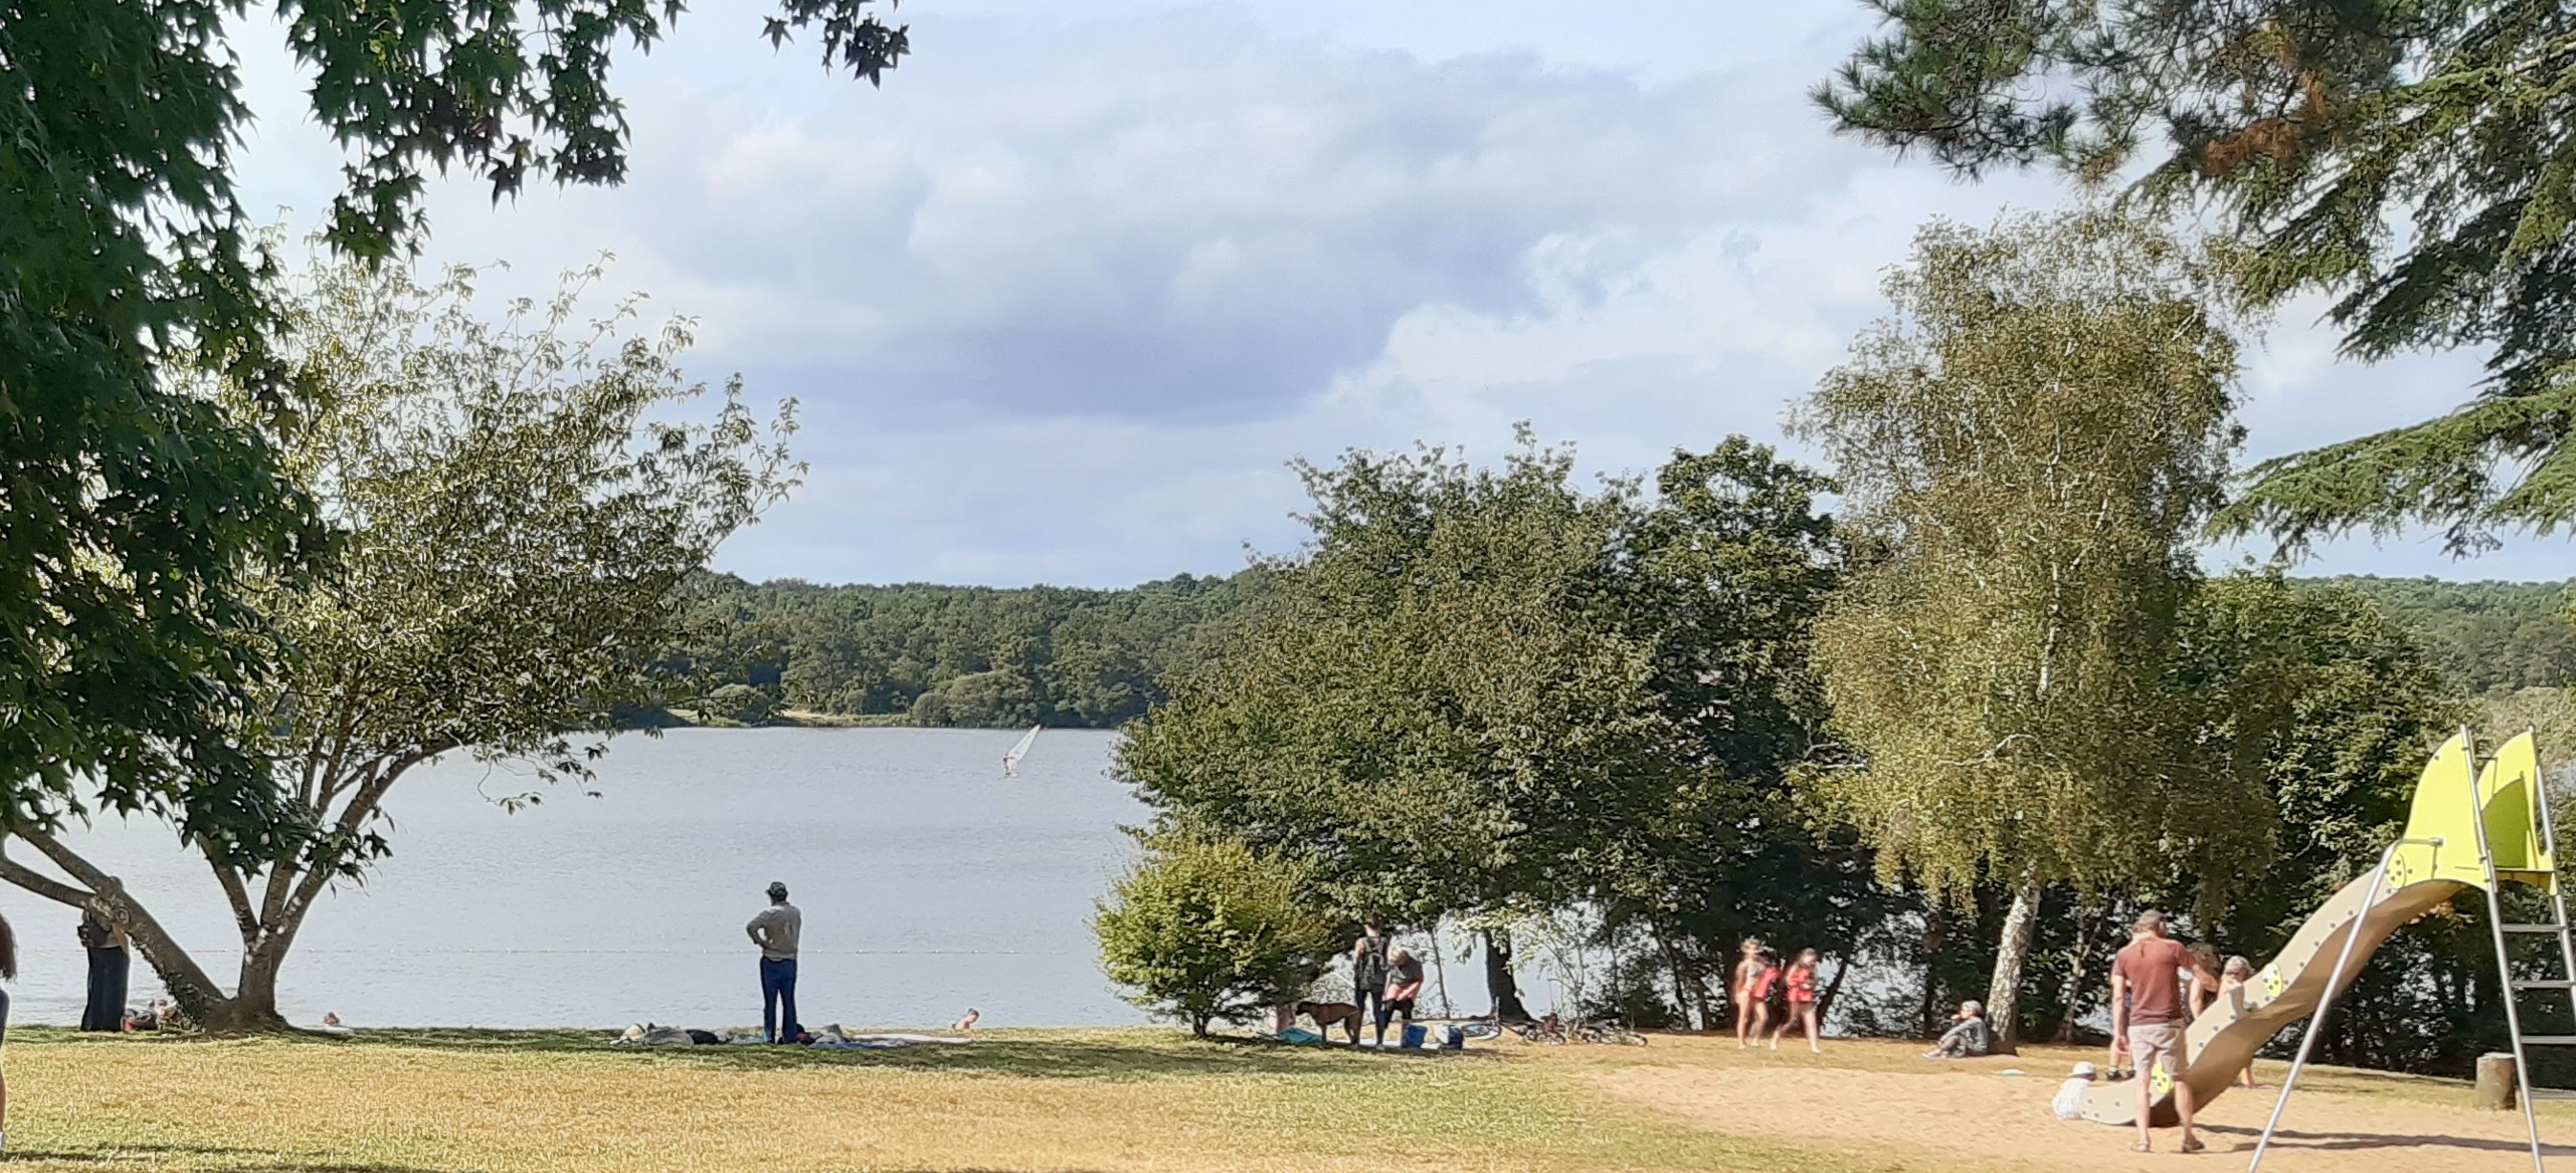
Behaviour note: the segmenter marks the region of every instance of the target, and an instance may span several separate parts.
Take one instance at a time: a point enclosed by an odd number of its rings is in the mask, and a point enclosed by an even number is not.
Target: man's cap
[[[2098,1074],[2094,1065],[2089,1062],[2079,1062],[2074,1065],[2072,1072],[2073,1077],[2092,1078]]]
[[[788,894],[788,887],[782,881],[772,881],[767,888],[767,895],[773,899],[784,899]]]

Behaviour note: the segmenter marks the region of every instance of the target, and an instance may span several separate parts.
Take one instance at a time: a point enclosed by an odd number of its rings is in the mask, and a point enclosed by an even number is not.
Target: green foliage
[[[1196,1035],[1205,1036],[1212,1020],[1247,1021],[1269,1006],[1292,1000],[1321,973],[1337,942],[1333,924],[1311,901],[1310,869],[1283,856],[1253,850],[1237,842],[1166,838],[1154,842],[1151,854],[1116,881],[1109,900],[1098,905],[1092,924],[1109,978],[1128,989],[1125,998],[1154,1013],[1188,1022]]]
[[[1873,883],[1870,854],[1837,830],[1820,836],[1806,825],[1789,784],[1790,769],[1811,752],[1824,721],[1824,697],[1806,658],[1813,628],[1837,582],[1838,542],[1817,501],[1833,484],[1739,436],[1705,454],[1678,452],[1655,474],[1656,498],[1632,510],[1614,580],[1628,631],[1652,649],[1651,687],[1664,715],[1705,769],[1667,792],[1636,794],[1630,818],[1608,848],[1592,898],[1602,910],[1606,934],[1635,955],[1620,996],[1624,1013],[1641,1021],[1671,1016],[1707,1027],[1726,1017],[1709,991],[1725,989],[1738,942],[1749,934],[1816,945],[1842,960],[1879,938],[1912,897]],[[1655,995],[1659,973],[1681,1005],[1648,1012],[1635,999]]]
[[[256,286],[270,263],[250,242],[230,192],[227,156],[242,114],[223,42],[228,5],[208,2],[143,5],[43,4],[0,13],[0,278],[0,631],[0,775],[7,789],[0,827],[46,829],[89,809],[145,810],[181,818],[193,834],[255,856],[275,851],[265,773],[225,735],[249,714],[263,665],[258,642],[236,637],[260,623],[245,597],[250,566],[294,567],[318,542],[309,504],[275,474],[264,437],[162,378],[174,364],[227,373],[263,389],[262,408],[282,408],[282,387],[267,343],[276,325]]]
[[[232,151],[251,131],[232,37],[263,25],[241,0],[65,1],[0,9],[0,324],[0,628],[13,634],[0,653],[0,829],[51,832],[64,818],[100,807],[172,816],[189,841],[249,862],[293,850],[305,830],[277,806],[266,767],[231,734],[257,724],[275,647],[250,596],[261,579],[299,576],[323,542],[312,502],[276,470],[272,430],[296,428],[306,390],[279,340],[290,326],[267,286],[278,267],[237,198]],[[534,5],[453,0],[358,4],[281,0],[289,50],[312,75],[311,113],[354,158],[331,216],[330,241],[350,255],[382,259],[418,242],[425,170],[468,169],[491,182],[496,199],[543,175],[568,183],[612,182],[623,176],[626,119],[606,80],[617,44],[652,45],[683,7],[677,0],[550,0]],[[903,29],[881,23],[868,0],[787,0],[769,35],[820,28],[827,62],[873,79],[908,51]],[[191,378],[224,382],[240,395],[232,413],[183,388]]]
[[[1611,578],[1629,494],[1587,495],[1573,487],[1570,455],[1527,446],[1498,469],[1475,469],[1435,449],[1393,458],[1354,451],[1338,467],[1306,469],[1314,536],[1303,558],[1276,565],[1274,589],[1205,658],[1172,681],[1173,701],[1130,727],[1117,767],[1168,823],[1311,859],[1336,911],[1385,913],[1412,924],[1525,900],[1545,906],[1583,890],[1643,794],[1663,795],[1704,772],[1652,694],[1653,646],[1626,630]]]
[[[2455,582],[2430,578],[2402,579],[2349,576],[2326,580],[2349,587],[2371,599],[2389,618],[2421,642],[2432,661],[2458,689],[2473,696],[2491,691],[2563,686],[2576,681],[2576,623],[2569,622],[2567,585],[2559,583]]]
[[[618,712],[665,694],[658,656],[677,631],[684,585],[723,540],[784,493],[794,474],[781,442],[792,415],[764,428],[732,381],[717,392],[686,382],[675,361],[690,339],[678,321],[650,334],[624,335],[632,301],[599,322],[578,319],[578,294],[597,271],[568,275],[562,295],[543,305],[518,302],[499,324],[475,316],[470,269],[423,287],[404,266],[320,262],[288,300],[293,377],[316,392],[315,409],[278,433],[279,466],[310,494],[337,535],[338,556],[324,575],[272,581],[256,601],[293,655],[260,710],[231,734],[272,761],[303,838],[291,859],[242,862],[207,853],[243,936],[242,1014],[272,1016],[275,971],[307,912],[336,877],[353,877],[388,848],[379,803],[413,766],[448,751],[526,763],[540,779],[585,779]],[[153,940],[146,951],[183,1002],[222,1001],[171,942]],[[110,882],[51,838],[27,831],[28,838],[93,890]],[[245,414],[254,408],[253,389],[230,383],[207,394]],[[495,796],[507,803],[539,801],[533,793]],[[202,1022],[230,1013],[189,1006]]]
[[[1874,889],[1865,852],[1812,839],[1789,799],[1786,766],[1808,752],[1822,707],[1803,654],[1807,633],[1834,581],[1834,533],[1815,507],[1826,481],[1736,437],[1705,453],[1678,453],[1660,470],[1651,502],[1623,482],[1592,493],[1575,487],[1567,453],[1526,446],[1496,469],[1475,469],[1435,449],[1396,458],[1355,452],[1333,469],[1307,469],[1314,537],[1301,556],[1271,565],[1272,586],[1172,680],[1173,701],[1130,727],[1118,767],[1169,825],[1232,837],[1311,861],[1334,910],[1430,924],[1447,917],[1498,928],[1580,904],[1597,913],[1598,941],[1631,963],[1631,995],[1666,982],[1685,1018],[1715,1022],[1710,997],[1742,932],[1763,930],[1844,949],[1878,927],[1893,897]]]
[[[2198,918],[2193,930],[2224,952],[2258,958],[2274,955],[2327,897],[2370,867],[2404,822],[2407,806],[2428,754],[2470,715],[2421,647],[2362,592],[2343,582],[2300,582],[2262,575],[2232,575],[2210,581],[2196,596],[2181,633],[2181,655],[2230,716],[2212,726],[2213,736],[2253,734],[2263,786],[2272,797],[2274,857],[2261,871],[2231,878],[2224,909]],[[2480,1049],[2492,1007],[2478,1008],[2463,992],[2494,964],[2484,933],[2462,934],[2459,917],[2445,912],[2411,926],[2372,960],[2355,992],[2343,1000],[2321,1045],[2339,1061],[2462,1072]],[[2143,899],[2193,891],[2201,859],[2185,857],[2167,880],[2138,890]]]
[[[2236,272],[2247,295],[2270,304],[2310,290],[2332,292],[2347,351],[2367,359],[2419,348],[2492,347],[2487,393],[2442,418],[2258,465],[2248,492],[2219,520],[2230,530],[2266,529],[2290,547],[2359,527],[2384,534],[2414,523],[2445,525],[2456,549],[2484,546],[2499,527],[2557,528],[2576,516],[2576,455],[2563,450],[2576,388],[2566,367],[2576,356],[2576,250],[2568,247],[2575,209],[2576,15],[2542,0],[2450,5],[2336,0],[2102,4],[2081,0],[1869,0],[1888,22],[1816,95],[1842,129],[1901,152],[1921,149],[1963,174],[2047,162],[2090,182],[2138,173],[2137,192],[2159,205],[2215,209],[2250,246]]]
[[[742,726],[760,724],[773,716],[778,704],[777,699],[765,690],[743,684],[727,684],[713,690],[699,700],[697,712],[701,719],[713,723]]]
[[[1140,714],[1165,696],[1157,679],[1193,654],[1211,627],[1259,593],[1264,575],[1256,569],[1223,579],[1183,576],[1117,591],[1039,587],[1020,589],[907,585],[826,587],[790,580],[751,585],[731,576],[707,575],[692,582],[684,632],[667,654],[669,665],[702,698],[735,683],[775,693],[784,708],[836,715],[901,715],[923,725],[1113,727]]]
[[[1879,850],[1879,868],[1957,899],[1988,878],[2012,887],[2063,881],[2097,884],[2139,879],[2142,840],[2192,852],[2218,876],[2262,858],[2263,799],[2224,751],[2197,738],[2201,700],[2167,681],[2167,656],[2193,582],[2191,538],[2212,506],[2238,433],[2230,421],[2237,345],[2208,308],[2206,260],[2146,223],[2099,211],[2006,221],[1987,233],[1938,222],[1922,232],[1913,262],[1887,281],[1895,313],[1856,342],[1852,362],[1829,373],[1796,422],[1831,451],[1848,492],[1844,525],[1860,535],[1869,554],[1817,626],[1816,655],[1839,733],[1857,760],[1814,773],[1814,796]]]

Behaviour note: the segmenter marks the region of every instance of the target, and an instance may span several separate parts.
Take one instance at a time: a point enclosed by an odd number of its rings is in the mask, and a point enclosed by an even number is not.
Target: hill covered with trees
[[[753,583],[731,575],[708,575],[694,584],[687,636],[669,655],[694,697],[674,706],[719,722],[758,723],[797,714],[819,719],[919,725],[1114,727],[1164,699],[1156,680],[1198,646],[1210,628],[1262,592],[1265,572],[1254,568],[1227,577],[1181,575],[1124,589],[998,588],[920,584],[828,586],[793,580]],[[2567,618],[2567,589],[2563,584],[2342,576],[2328,579],[2361,592],[2424,645],[2431,661],[2466,695],[2576,682],[2576,625]]]
[[[669,654],[670,665],[696,695],[676,705],[706,720],[750,724],[796,715],[916,725],[1113,727],[1163,698],[1156,681],[1220,619],[1257,593],[1263,572],[1255,569],[1224,577],[1182,575],[1121,590],[963,587],[920,584],[823,586],[792,579],[754,584],[730,575],[709,575],[694,583],[686,636]]]
[[[2470,695],[2535,687],[2557,687],[2576,682],[2576,625],[2568,617],[2568,584],[2347,576],[2333,579],[2365,594],[2393,621],[2416,636],[2435,665],[2459,688]]]

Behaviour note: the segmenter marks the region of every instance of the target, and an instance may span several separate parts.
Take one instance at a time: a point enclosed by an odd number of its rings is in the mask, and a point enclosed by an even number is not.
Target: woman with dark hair
[[[87,1000],[80,1026],[81,1031],[120,1032],[124,1027],[130,961],[126,931],[93,908],[85,910],[77,932],[88,956]]]

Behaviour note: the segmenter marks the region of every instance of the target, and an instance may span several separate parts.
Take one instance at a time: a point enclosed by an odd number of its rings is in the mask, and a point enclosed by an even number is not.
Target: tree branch
[[[0,840],[0,879],[40,896],[76,908],[87,908],[92,901],[93,894],[39,873],[16,861],[8,859],[5,854],[5,840]]]
[[[203,1021],[207,1002],[223,998],[222,989],[143,905],[133,899],[116,877],[105,873],[47,833],[21,830],[19,837],[36,847],[66,873],[92,890],[81,906],[98,909],[123,928],[186,1011]]]

